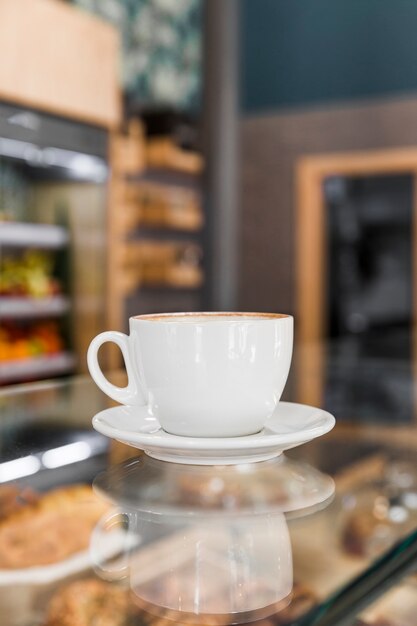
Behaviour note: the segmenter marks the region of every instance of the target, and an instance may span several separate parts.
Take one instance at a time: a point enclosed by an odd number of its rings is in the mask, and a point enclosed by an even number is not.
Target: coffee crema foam
[[[236,321],[236,322],[249,321],[259,321],[283,319],[291,316],[285,314],[265,313],[249,313],[227,312],[208,312],[206,313],[183,313],[151,314],[135,316],[132,318],[139,321],[160,322],[191,323],[204,323]]]

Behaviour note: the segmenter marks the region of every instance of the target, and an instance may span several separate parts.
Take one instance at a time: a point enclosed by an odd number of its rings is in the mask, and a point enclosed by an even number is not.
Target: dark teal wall
[[[408,93],[417,90],[417,0],[241,0],[241,101],[244,112],[255,112],[289,106]]]

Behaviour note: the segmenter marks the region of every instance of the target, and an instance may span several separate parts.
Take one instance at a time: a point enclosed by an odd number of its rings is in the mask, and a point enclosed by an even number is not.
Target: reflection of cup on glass
[[[98,475],[94,482],[94,489],[114,504],[115,510],[100,521],[92,535],[91,556],[99,575],[110,580],[127,579],[135,602],[149,613],[171,618],[180,623],[196,623],[196,616],[204,624],[225,624],[255,620],[281,611],[291,599],[293,577],[291,545],[285,515],[297,516],[311,513],[325,505],[334,493],[334,483],[330,478],[308,466],[282,457],[267,461],[219,466],[200,466],[166,462],[143,455],[110,468]],[[109,542],[112,546],[111,555],[118,546],[119,558],[111,561],[107,558]]]
[[[277,406],[286,382],[290,366],[293,341],[293,318],[287,315],[256,313],[182,313],[178,314],[144,315],[130,318],[130,335],[112,331],[99,334],[91,343],[88,353],[89,370],[97,385],[114,400],[127,405],[148,405],[150,413],[158,419],[162,428],[171,434],[195,437],[228,437],[249,435],[260,431]],[[97,356],[100,346],[108,341],[117,343],[123,353],[129,380],[127,387],[121,388],[109,383],[99,366]]]
[[[97,571],[106,578],[118,579],[128,577],[135,601],[151,613],[168,610],[172,617],[203,616],[207,624],[213,617],[217,624],[230,622],[233,615],[241,622],[268,615],[277,610],[277,603],[284,605],[289,601],[293,580],[291,544],[285,519],[283,513],[230,515],[220,513],[192,516],[183,513],[162,515],[136,511],[123,508],[104,518],[97,526],[92,536],[91,555]],[[100,559],[100,547],[108,535],[125,532],[124,551],[118,562],[109,563]]]

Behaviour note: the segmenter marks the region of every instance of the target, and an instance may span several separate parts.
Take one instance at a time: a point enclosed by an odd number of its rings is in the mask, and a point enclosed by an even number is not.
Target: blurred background
[[[417,303],[414,293],[417,151],[417,4],[409,0],[226,0],[0,0],[0,385],[86,372],[85,352],[93,336],[105,329],[127,330],[128,317],[139,313],[200,310],[239,310],[285,312],[295,315],[297,359],[294,381],[301,401],[324,406],[342,418],[368,419],[370,405],[379,420],[414,418],[413,382],[416,347],[412,340]],[[108,369],[120,366],[118,352],[104,353]]]

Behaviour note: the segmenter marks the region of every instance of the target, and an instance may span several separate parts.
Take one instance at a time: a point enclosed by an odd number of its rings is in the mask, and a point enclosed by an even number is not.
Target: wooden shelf
[[[201,180],[199,175],[186,173],[169,169],[157,168],[149,168],[142,172],[130,173],[126,176],[126,180],[132,184],[140,182],[146,182],[172,186],[176,186],[201,191]]]
[[[188,242],[193,243],[201,238],[202,234],[202,229],[194,230],[177,229],[165,227],[143,227],[141,226],[129,233],[127,241],[140,241],[144,240],[161,241],[169,241],[186,243]]]
[[[136,126],[130,123],[125,137],[112,136],[110,148],[110,190],[108,231],[107,328],[123,328],[127,297],[148,300],[157,297],[166,301],[161,305],[148,306],[169,310],[168,302],[179,294],[198,294],[201,299],[204,275],[201,263],[204,235],[204,212],[202,204],[202,176],[204,164],[200,154],[183,150],[173,143],[172,138],[160,137],[149,140],[145,138],[142,125],[138,122]],[[120,356],[115,350],[108,360],[108,367],[117,367]],[[182,306],[173,304],[174,309]],[[199,306],[191,304],[188,308]]]
[[[185,272],[174,267],[169,270],[165,273],[161,273],[161,277],[152,279],[143,275],[140,269],[125,270],[123,278],[122,286],[125,296],[131,294],[137,290],[144,291],[151,293],[166,293],[182,291],[197,291],[202,288],[204,281],[204,277],[202,271],[198,268],[192,268],[192,271]]]
[[[201,283],[193,285],[172,285],[166,284],[156,285],[146,284],[140,286],[140,292],[151,294],[158,294],[177,293],[189,293],[198,292],[202,287]]]
[[[0,245],[11,247],[29,247],[45,249],[59,249],[65,247],[69,241],[69,234],[67,230],[61,226],[42,224],[37,224],[13,222],[0,222]]]
[[[28,359],[5,361],[0,362],[0,384],[13,383],[26,380],[46,378],[70,373],[74,368],[76,363],[75,356],[71,353],[67,352],[63,352],[55,355],[42,356]]]
[[[182,149],[170,137],[162,136],[160,137],[148,138],[146,146],[146,156],[147,162],[150,167],[156,167],[167,168],[179,172],[194,175],[201,173],[204,165],[203,158],[199,153]]]
[[[60,295],[44,298],[23,297],[5,296],[0,296],[0,319],[6,319],[10,318],[17,319],[30,319],[42,317],[57,317],[65,315],[69,310],[70,306],[70,302],[68,298]]]

